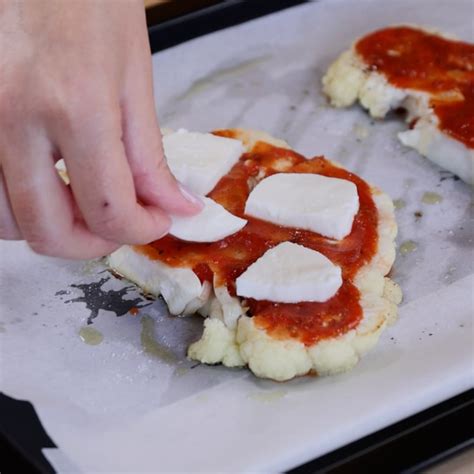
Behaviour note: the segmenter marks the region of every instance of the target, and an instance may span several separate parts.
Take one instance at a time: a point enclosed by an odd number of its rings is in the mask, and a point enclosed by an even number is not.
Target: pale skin
[[[104,255],[124,244],[145,244],[166,234],[170,225],[170,215],[193,215],[201,209],[201,202],[178,184],[170,172],[164,157],[160,131],[154,106],[150,52],[142,0],[0,0],[0,204],[0,239],[23,239],[38,253],[59,257],[85,259]],[[55,171],[54,164],[60,157],[65,160],[71,184],[66,186]]]

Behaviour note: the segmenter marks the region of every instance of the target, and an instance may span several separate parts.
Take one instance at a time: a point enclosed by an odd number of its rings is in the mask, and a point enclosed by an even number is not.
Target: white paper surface
[[[374,124],[362,109],[336,110],[328,108],[320,90],[320,78],[330,62],[358,36],[380,26],[403,22],[434,26],[473,42],[471,1],[332,1],[301,6],[202,37],[153,56],[157,107],[162,125],[201,131],[238,126],[262,129],[288,141],[293,148],[307,156],[326,154],[407,204],[397,212],[400,242],[415,240],[417,251],[398,258],[392,275],[402,286],[405,296],[398,323],[385,332],[378,346],[350,373],[330,378],[303,378],[284,384],[258,380],[246,371],[194,365],[184,359],[185,346],[199,334],[199,318],[167,318],[164,305],[159,301],[133,315],[116,316],[113,312],[101,309],[91,325],[103,335],[103,342],[94,346],[83,343],[78,334],[91,314],[85,303],[64,301],[85,296],[81,288],[69,286],[92,283],[108,277],[99,264],[72,263],[34,255],[23,243],[0,242],[0,389],[11,397],[32,401],[46,430],[60,449],[48,449],[46,454],[58,471],[204,471],[264,471],[290,468],[452,396],[472,385],[473,243],[472,189],[398,143],[395,134],[405,126],[397,117]],[[121,297],[105,291],[124,289],[126,282],[110,279],[96,293],[95,303],[104,309],[112,299],[142,301],[135,289]],[[435,205],[423,204],[422,197],[426,191],[439,193],[443,201]]]

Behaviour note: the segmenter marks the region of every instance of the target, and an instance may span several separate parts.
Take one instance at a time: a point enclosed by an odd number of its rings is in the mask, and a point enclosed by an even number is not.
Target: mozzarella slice
[[[156,296],[162,295],[168,306],[170,313],[175,315],[182,314],[192,314],[206,303],[210,295],[210,284],[202,284],[196,274],[189,268],[172,267],[158,260],[151,259],[132,246],[124,245],[108,256],[108,265],[117,272],[135,283],[146,292]]]
[[[183,129],[162,136],[165,155],[171,171],[178,180],[197,194],[206,195],[214,188],[222,176],[226,174],[239,159],[245,150],[243,144],[238,140],[218,136],[208,133],[189,132]]]
[[[359,209],[359,201],[356,185],[350,181],[313,174],[282,173],[270,176],[261,181],[251,192],[246,203],[245,212],[247,214],[276,224],[310,230],[334,239],[342,239],[350,233],[354,217]]]
[[[236,289],[237,295],[258,300],[266,300],[274,302],[295,303],[307,301],[312,302],[325,302],[336,293],[342,284],[341,269],[319,252],[291,242],[283,242],[268,251],[254,263],[248,267],[246,271],[236,279]]]
[[[171,216],[172,222],[169,233],[177,238],[188,241],[199,242],[215,242],[235,233],[241,229],[246,225],[247,221],[236,216],[227,211],[224,207],[209,198],[202,198],[204,206],[200,213],[194,216],[188,217],[181,217]]]
[[[405,145],[413,148],[433,162],[455,174],[470,185],[474,186],[474,150],[467,147],[460,141],[454,139],[439,129],[433,117],[429,115],[426,115],[417,121],[414,128],[398,133],[399,140]]]

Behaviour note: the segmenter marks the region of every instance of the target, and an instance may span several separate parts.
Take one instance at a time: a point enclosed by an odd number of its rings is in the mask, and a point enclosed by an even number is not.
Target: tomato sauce
[[[285,241],[290,241],[321,252],[342,268],[344,282],[337,294],[325,303],[309,302],[294,304],[285,304],[247,299],[244,303],[249,309],[249,315],[253,316],[258,327],[263,328],[275,338],[294,338],[310,345],[323,338],[332,337],[345,332],[356,326],[362,317],[358,291],[352,281],[358,269],[371,260],[377,249],[377,234],[378,216],[369,186],[363,180],[349,172],[333,165],[322,156],[307,160],[296,152],[259,142],[250,153],[245,153],[227,175],[223,177],[209,195],[233,214],[248,220],[247,225],[240,231],[217,242],[211,243],[200,243],[186,242],[169,235],[148,245],[134,247],[152,259],[157,259],[171,266],[192,268],[202,282],[215,280],[218,285],[226,284],[230,294],[235,295],[235,279],[269,249]],[[310,231],[294,228],[284,227],[244,215],[245,203],[253,185],[259,180],[276,172],[311,173],[350,180],[356,184],[359,196],[360,208],[355,218],[351,232],[346,238],[336,241]],[[224,136],[232,136],[230,131],[216,132]]]
[[[413,28],[401,26],[382,29],[368,35],[357,42],[356,50],[371,70],[381,72],[392,85],[402,88],[407,88],[427,92],[433,95],[431,105],[439,120],[439,127],[446,133],[470,148],[474,148],[474,44],[448,39]]]

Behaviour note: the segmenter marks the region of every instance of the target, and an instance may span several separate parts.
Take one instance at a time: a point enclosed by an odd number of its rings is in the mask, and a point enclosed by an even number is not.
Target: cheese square
[[[236,294],[242,297],[286,303],[313,302],[324,302],[333,297],[342,284],[341,268],[332,263],[329,259],[319,252],[291,242],[283,242],[268,251],[254,263],[248,267],[246,271],[236,279]]]
[[[235,233],[242,229],[246,225],[247,221],[236,216],[227,211],[224,207],[209,198],[205,197],[202,199],[204,206],[200,213],[194,216],[171,216],[172,223],[169,232],[172,235],[182,240],[197,242],[215,242]]]
[[[327,177],[314,174],[280,173],[269,176],[257,184],[250,194],[246,203],[245,214],[280,225],[309,230],[334,239],[341,239],[348,235],[351,231],[354,218],[359,208],[359,198],[355,184],[347,180]]]
[[[239,159],[245,150],[243,144],[238,140],[218,136],[208,133],[189,132],[181,128],[176,132],[168,133],[163,136],[163,143],[165,155],[171,171],[178,180],[195,193],[202,195],[208,194],[218,182],[232,167]]]

